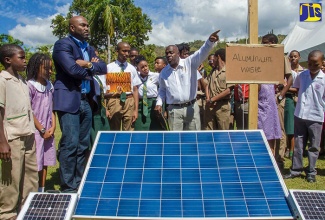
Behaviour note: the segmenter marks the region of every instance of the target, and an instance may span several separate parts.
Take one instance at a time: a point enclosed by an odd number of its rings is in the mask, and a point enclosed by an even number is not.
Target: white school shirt
[[[197,70],[200,64],[206,59],[215,43],[207,40],[200,49],[190,56],[184,59],[180,59],[178,66],[174,69],[168,64],[161,72],[159,76],[159,88],[157,101],[157,105],[162,106],[162,103],[165,99],[167,104],[181,104],[196,99],[198,83],[198,81],[201,77],[201,74]]]
[[[155,72],[149,72],[148,76],[146,78],[142,78],[139,73],[139,77],[142,82],[138,90],[139,94],[139,98],[142,98],[143,96],[143,84],[146,80],[147,90],[147,98],[156,98],[158,94],[158,87],[159,73]]]
[[[134,66],[127,62],[125,62],[124,65],[125,67],[124,72],[130,72],[131,74],[131,86],[133,92],[133,86],[137,86],[141,84],[141,80],[139,79],[138,74]],[[121,72],[121,68],[120,66],[121,62],[120,62],[117,60],[107,65],[107,72]],[[107,91],[106,79],[106,75],[98,75],[101,80],[102,83],[104,88],[104,91]],[[132,94],[132,92],[126,92],[127,96],[129,94]]]
[[[325,77],[324,73],[320,70],[316,77],[313,79],[311,78],[309,69],[299,73],[294,82],[293,87],[299,89],[298,95],[298,99],[294,114],[297,117],[307,120],[319,122],[324,122],[325,100]]]

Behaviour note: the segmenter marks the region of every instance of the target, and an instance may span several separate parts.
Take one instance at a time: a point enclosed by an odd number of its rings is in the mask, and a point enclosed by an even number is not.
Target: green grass
[[[288,189],[298,189],[321,190],[325,190],[325,156],[323,155],[318,159],[317,164],[317,171],[318,173],[316,177],[317,181],[316,183],[308,183],[305,178],[305,175],[303,174],[302,178],[298,178],[286,180],[285,179],[285,183]],[[45,190],[53,190],[51,189],[59,190],[60,180],[58,166],[59,168],[59,164],[57,161],[57,165],[52,167],[48,167],[47,181],[46,182]],[[59,123],[57,121],[57,128],[55,134],[55,141],[56,147],[58,144],[61,136],[61,132],[59,127]],[[284,174],[289,173],[289,169],[291,165],[291,160],[287,159],[286,158],[285,164],[285,168],[282,173]],[[304,159],[304,164],[305,168],[308,164],[308,161],[306,157]]]
[[[325,190],[325,156],[323,155],[318,158],[316,166],[317,166],[317,171],[316,182],[314,183],[308,183],[305,178],[305,174],[304,172],[301,178],[298,177],[293,179],[284,180],[288,189],[298,189],[319,190]],[[291,160],[287,159],[286,158],[285,165],[285,170],[282,172],[285,174],[289,173],[289,169],[291,165]],[[304,167],[307,167],[308,163],[308,158],[304,156]]]

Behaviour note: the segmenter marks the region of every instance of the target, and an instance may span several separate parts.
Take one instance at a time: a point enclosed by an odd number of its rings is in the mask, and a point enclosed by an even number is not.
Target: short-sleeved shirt
[[[147,90],[147,98],[156,98],[158,94],[158,87],[159,73],[153,72],[149,72],[148,76],[145,78],[143,78],[139,75],[140,80],[142,81],[141,85],[140,85],[138,90],[139,94],[139,98],[142,98],[143,96],[143,86],[144,82],[146,82]]]
[[[138,74],[134,66],[127,62],[126,62],[124,63],[123,63],[125,68],[124,71],[125,72],[130,72],[131,74],[131,87],[138,86],[141,84],[141,80],[139,79]],[[108,73],[113,72],[121,72],[121,68],[120,66],[121,62],[120,62],[117,60],[107,65],[107,71]],[[106,75],[102,75],[98,77],[101,79],[103,85],[105,85],[104,87],[104,91],[107,91],[106,79]],[[131,94],[130,92],[126,92],[126,94]]]
[[[221,93],[227,89],[229,87],[226,82],[226,67],[223,67],[220,71],[218,70],[214,70],[208,77],[208,86],[210,97],[210,98],[215,96]],[[224,99],[230,99],[230,94],[223,98]]]
[[[299,89],[298,95],[298,99],[294,114],[296,117],[307,120],[320,122],[324,122],[325,100],[325,77],[324,73],[320,70],[316,77],[313,79],[311,78],[309,69],[299,73],[294,82],[293,87]]]
[[[29,89],[25,80],[20,76],[17,78],[13,76],[7,71],[2,71],[0,74],[0,107],[5,109],[4,118],[4,124],[5,134],[8,140],[12,140],[23,136],[27,136],[33,134],[35,130],[34,123],[29,94]]]

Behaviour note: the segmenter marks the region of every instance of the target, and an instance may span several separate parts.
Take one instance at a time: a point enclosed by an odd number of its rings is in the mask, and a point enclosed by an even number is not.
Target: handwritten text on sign
[[[226,50],[226,55],[227,83],[278,83],[283,81],[284,75],[284,60],[283,45],[248,45],[228,44]]]

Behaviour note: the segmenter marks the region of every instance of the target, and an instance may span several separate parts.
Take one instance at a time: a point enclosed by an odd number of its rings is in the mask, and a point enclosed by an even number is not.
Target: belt
[[[118,96],[111,97],[108,99],[120,99],[120,95]],[[126,95],[126,98],[130,98],[133,97],[133,94],[130,94]]]
[[[157,98],[158,97],[154,97],[150,98],[147,98],[147,100],[156,100]],[[142,101],[143,99],[144,98],[139,98],[139,101]]]
[[[181,107],[187,107],[194,104],[196,101],[196,99],[194,99],[188,102],[177,104],[169,104],[171,105]]]

